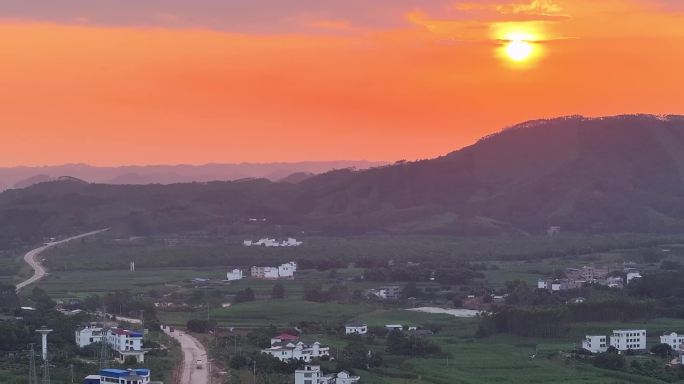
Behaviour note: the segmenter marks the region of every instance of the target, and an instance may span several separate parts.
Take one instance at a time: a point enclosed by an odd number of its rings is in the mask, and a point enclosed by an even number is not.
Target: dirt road
[[[33,276],[17,284],[15,289],[18,291],[27,286],[43,278],[46,274],[46,269],[42,266],[38,257],[42,252],[55,246],[63,244],[71,241],[90,236],[106,231],[107,229],[103,229],[82,234],[57,241],[47,243],[26,253],[24,257],[25,262],[33,268],[34,272]]]
[[[180,367],[181,371],[181,379],[180,384],[208,384],[208,373],[207,354],[203,345],[194,337],[181,330],[176,329],[174,332],[170,332],[168,327],[163,328],[165,333],[179,342],[181,346],[183,357],[182,363]],[[196,364],[197,360],[202,360],[202,368],[198,369]]]

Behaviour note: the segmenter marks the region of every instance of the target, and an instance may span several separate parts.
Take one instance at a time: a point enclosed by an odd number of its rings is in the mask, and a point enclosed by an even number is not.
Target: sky
[[[88,163],[95,165],[205,163],[359,159],[392,161],[432,158],[469,145],[479,138],[525,120],[577,114],[595,116],[628,113],[684,114],[684,1],[667,0],[192,0],[3,0],[0,9],[0,166]]]

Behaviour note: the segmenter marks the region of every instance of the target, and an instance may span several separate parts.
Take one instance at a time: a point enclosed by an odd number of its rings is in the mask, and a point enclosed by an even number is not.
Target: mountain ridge
[[[8,212],[27,210],[47,224],[31,223],[47,229],[61,227],[111,226],[124,233],[149,234],[183,231],[211,231],[225,233],[280,232],[339,235],[383,233],[388,234],[420,233],[458,236],[545,233],[549,226],[560,226],[563,231],[587,233],[625,232],[670,233],[684,231],[684,116],[621,115],[602,118],[568,117],[523,123],[484,138],[469,146],[433,159],[398,163],[363,170],[341,169],[306,178],[295,183],[250,179],[240,181],[138,186],[117,186],[101,184],[43,183],[25,189],[0,193],[0,226],[7,223]],[[267,223],[252,224],[249,217],[267,217]]]

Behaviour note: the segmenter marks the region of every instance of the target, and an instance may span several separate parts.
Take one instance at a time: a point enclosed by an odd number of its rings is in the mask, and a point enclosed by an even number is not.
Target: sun
[[[519,62],[523,61],[529,58],[533,52],[534,48],[532,44],[528,41],[520,39],[509,41],[505,47],[505,51],[509,58],[514,61]]]

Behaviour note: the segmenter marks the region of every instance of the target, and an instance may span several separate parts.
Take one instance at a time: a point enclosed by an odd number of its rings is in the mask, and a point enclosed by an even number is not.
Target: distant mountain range
[[[91,183],[120,184],[164,184],[215,181],[228,181],[246,178],[265,178],[275,182],[295,174],[299,181],[303,174],[313,175],[337,169],[353,168],[364,169],[387,164],[386,162],[354,161],[311,161],[309,162],[277,163],[249,163],[227,164],[185,165],[163,165],[100,167],[83,164],[71,164],[54,166],[34,167],[8,167],[0,168],[0,190],[15,188],[23,188],[40,182],[51,181],[63,176],[71,176]]]
[[[0,233],[6,240],[38,235],[58,234],[109,226],[122,233],[143,235],[187,231],[234,233],[304,232],[337,235],[379,233],[415,233],[456,235],[539,234],[554,225],[565,231],[587,233],[627,232],[672,233],[684,231],[684,116],[625,115],[601,118],[568,117],[523,123],[482,139],[473,145],[435,159],[400,163],[364,170],[341,169],[314,176],[294,177],[295,182],[277,182],[261,179],[221,182],[141,186],[94,184],[65,180],[37,184],[25,189],[6,191],[0,195]]]

